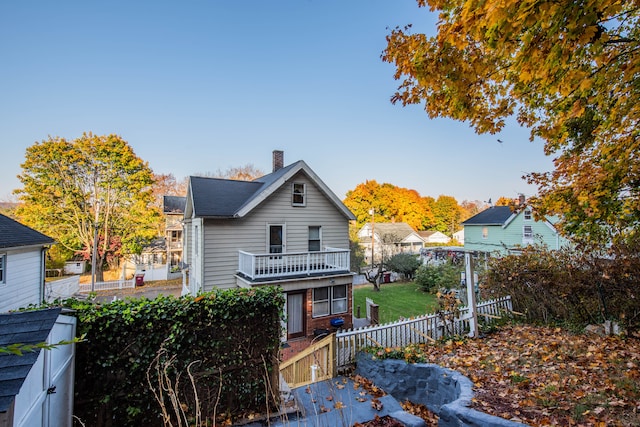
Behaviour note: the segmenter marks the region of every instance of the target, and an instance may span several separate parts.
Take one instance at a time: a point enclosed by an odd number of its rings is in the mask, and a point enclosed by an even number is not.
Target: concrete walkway
[[[416,418],[403,411],[401,406],[390,394],[377,398],[358,384],[345,377],[337,377],[333,379],[293,389],[292,393],[298,406],[298,413],[284,416],[279,420],[272,420],[268,425],[276,427],[294,426],[315,427],[351,426],[356,423],[363,423],[373,419],[377,416],[381,417],[391,415],[398,420],[406,416]],[[405,426],[421,425],[420,420],[410,419],[408,424],[404,419]]]

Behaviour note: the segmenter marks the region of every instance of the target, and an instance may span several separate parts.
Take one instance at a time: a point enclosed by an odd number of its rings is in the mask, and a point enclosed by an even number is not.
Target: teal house
[[[533,244],[542,244],[551,249],[558,249],[568,244],[567,240],[560,236],[554,225],[558,219],[547,219],[535,221],[530,207],[526,206],[516,211],[507,206],[493,206],[468,219],[462,223],[464,227],[464,250],[476,251],[490,253],[506,254],[516,252],[523,247]]]

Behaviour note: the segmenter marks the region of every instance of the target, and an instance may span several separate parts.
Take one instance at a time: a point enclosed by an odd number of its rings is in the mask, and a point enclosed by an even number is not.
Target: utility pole
[[[374,208],[370,208],[369,212],[372,218],[371,225],[371,268],[373,271],[374,263],[374,239],[375,241],[374,234],[374,226],[375,220],[374,216],[375,212]]]
[[[100,201],[101,200],[97,199],[95,204],[94,227],[94,235],[92,253],[92,263],[91,286],[91,292],[95,291],[96,262],[97,255],[98,233],[98,227],[99,211]]]

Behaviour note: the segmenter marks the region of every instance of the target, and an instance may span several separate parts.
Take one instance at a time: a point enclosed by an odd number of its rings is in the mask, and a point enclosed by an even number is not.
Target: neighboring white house
[[[11,310],[42,303],[44,299],[45,259],[46,250],[55,240],[0,214],[0,347],[18,343],[33,344],[44,342],[57,343],[63,340],[72,340],[75,336],[76,318],[60,314],[60,309],[49,309],[7,313]],[[29,352],[20,356],[10,353],[0,353],[0,427],[58,426],[67,427],[72,426],[75,345],[63,345],[53,350]]]
[[[425,243],[430,244],[445,244],[449,243],[451,239],[443,233],[439,231],[419,231],[418,233],[423,239]]]
[[[53,239],[10,218],[0,214],[0,313],[18,309],[33,304],[40,304],[44,299],[45,265],[45,257],[47,249],[54,243]]]
[[[374,260],[379,261],[381,256],[391,256],[398,253],[405,253],[418,254],[425,242],[423,238],[407,223],[375,223],[366,223],[358,232],[360,244],[364,249],[365,261],[367,264],[371,264],[372,248],[372,229],[373,231],[373,251]]]
[[[454,233],[453,234],[453,239],[460,243],[460,244],[464,245],[464,228]]]
[[[344,328],[352,325],[352,289],[353,275],[350,271],[349,222],[356,218],[304,161],[298,161],[288,166],[283,165],[283,151],[273,151],[273,172],[252,181],[244,181],[190,176],[184,216],[184,259],[189,268],[189,289],[193,295],[216,288],[250,287],[268,285],[279,285],[286,294],[287,338],[312,336],[315,329],[328,329],[343,321]]]

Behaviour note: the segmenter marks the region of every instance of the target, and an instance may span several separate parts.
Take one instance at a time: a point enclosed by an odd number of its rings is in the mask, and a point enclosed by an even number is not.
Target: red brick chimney
[[[284,168],[284,152],[280,150],[274,150],[273,153],[273,172],[275,172],[280,169]]]

